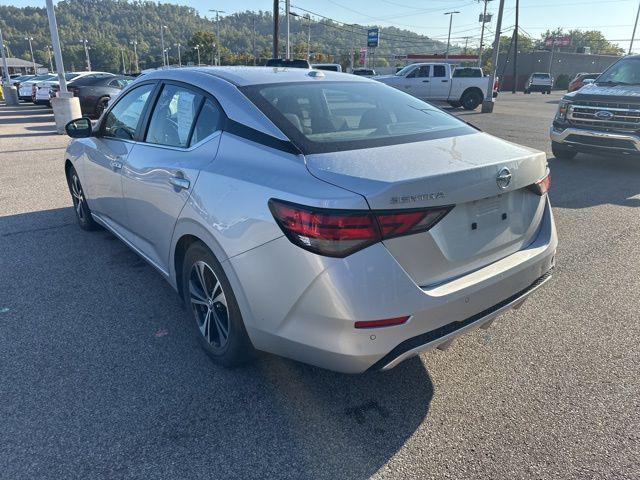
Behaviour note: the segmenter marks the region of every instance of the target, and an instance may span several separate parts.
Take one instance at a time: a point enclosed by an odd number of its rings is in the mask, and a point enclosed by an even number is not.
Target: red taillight
[[[425,231],[432,227],[451,210],[450,206],[416,210],[394,211],[332,210],[309,207],[271,199],[269,203],[270,210],[281,229],[292,242],[302,248],[321,255],[336,257],[344,257],[356,251],[385,239]]]
[[[355,321],[355,328],[376,328],[385,327],[404,324],[410,317],[408,316],[399,317],[379,320],[365,321]]]
[[[551,186],[551,176],[549,171],[544,178],[533,184],[534,191],[541,196],[546,194],[549,190]]]

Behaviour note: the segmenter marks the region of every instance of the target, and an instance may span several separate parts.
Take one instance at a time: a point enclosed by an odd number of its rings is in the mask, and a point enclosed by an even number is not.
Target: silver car
[[[99,225],[109,230],[157,269],[177,291],[190,311],[190,324],[215,362],[230,367],[252,358],[257,350],[270,352],[337,371],[354,373],[389,368],[432,347],[443,347],[463,331],[490,324],[496,315],[519,305],[551,276],[558,241],[547,193],[551,182],[544,153],[492,137],[420,100],[385,85],[361,77],[312,70],[251,67],[173,69],[150,73],[128,85],[93,127],[86,118],[68,123],[66,132],[75,139],[66,150],[65,169],[80,228],[91,230]]]

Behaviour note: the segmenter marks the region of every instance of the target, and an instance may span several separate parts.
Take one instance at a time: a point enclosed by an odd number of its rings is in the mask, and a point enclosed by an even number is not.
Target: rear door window
[[[150,120],[145,141],[149,143],[177,147],[187,147],[189,142],[196,116],[203,100],[203,96],[187,88],[166,83],[157,101]]]
[[[444,65],[434,65],[433,70],[433,77],[445,77],[446,74],[446,70]]]
[[[207,99],[204,104],[199,114],[195,125],[190,143],[191,146],[203,140],[221,128],[223,116],[222,112],[219,106],[209,99]]]

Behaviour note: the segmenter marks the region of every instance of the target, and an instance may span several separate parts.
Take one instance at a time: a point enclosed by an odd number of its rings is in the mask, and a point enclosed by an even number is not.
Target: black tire
[[[99,118],[107,107],[109,101],[109,97],[101,97],[96,104],[95,108],[94,113],[95,118]]]
[[[578,152],[567,147],[557,142],[552,142],[552,152],[555,158],[563,160],[570,160],[576,157]]]
[[[462,105],[460,101],[448,101],[448,103],[451,107],[455,108],[459,108]]]
[[[469,91],[464,93],[460,100],[462,107],[466,110],[474,110],[482,103],[483,97],[479,92],[475,91]]]
[[[238,304],[230,284],[219,262],[206,246],[200,242],[195,242],[188,249],[185,255],[181,274],[183,299],[191,317],[189,322],[198,338],[202,347],[214,363],[230,368],[244,364],[254,359],[256,353],[247,334]],[[224,337],[225,327],[227,336]],[[205,287],[201,288],[204,281]]]
[[[100,227],[94,220],[91,214],[91,211],[86,201],[85,194],[76,171],[74,167],[70,167],[67,173],[67,181],[70,193],[72,198],[75,215],[81,229],[88,231],[96,230]]]
[[[524,94],[530,94],[530,91],[527,89],[525,89],[524,92]]]

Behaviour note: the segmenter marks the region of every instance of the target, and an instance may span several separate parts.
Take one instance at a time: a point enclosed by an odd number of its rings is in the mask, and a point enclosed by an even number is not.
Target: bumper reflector
[[[399,317],[379,320],[363,321],[355,321],[355,328],[376,328],[385,327],[403,324],[411,317],[409,316]]]

